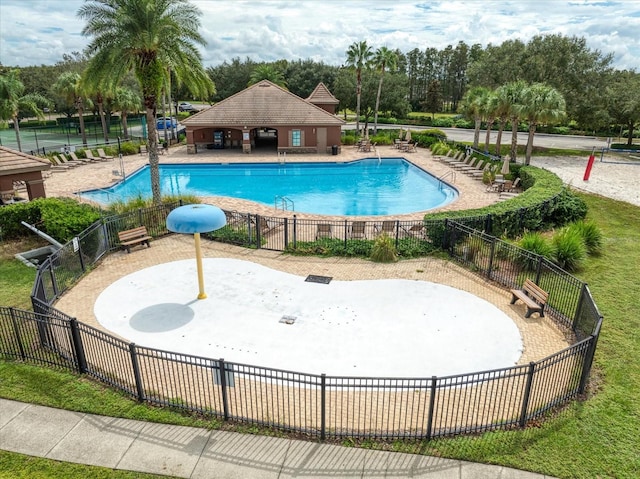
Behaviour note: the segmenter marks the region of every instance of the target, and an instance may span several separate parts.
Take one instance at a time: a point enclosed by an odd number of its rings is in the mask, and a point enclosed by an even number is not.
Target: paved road
[[[607,146],[607,141],[596,137],[588,136],[564,135],[557,135],[540,133],[536,133],[534,140],[534,145],[548,148],[571,149],[579,149],[590,150],[594,147],[599,150]],[[455,128],[437,128],[446,133],[448,139],[463,142],[473,142],[474,130]],[[418,131],[432,128],[427,127],[400,125],[379,125],[378,129],[388,129],[409,128],[414,131]],[[502,144],[506,145],[511,143],[511,131],[503,131]],[[517,135],[519,144],[526,144],[527,138],[527,133],[521,132]],[[355,129],[355,123],[349,123],[342,127],[346,130],[351,130]],[[480,142],[483,143],[486,135],[486,130],[480,130]],[[494,142],[498,132],[493,131],[491,135],[491,141]]]

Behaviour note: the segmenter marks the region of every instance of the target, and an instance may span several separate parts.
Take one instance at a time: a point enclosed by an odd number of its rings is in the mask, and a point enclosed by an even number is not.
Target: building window
[[[292,146],[295,147],[300,147],[301,145],[301,130],[292,130]]]

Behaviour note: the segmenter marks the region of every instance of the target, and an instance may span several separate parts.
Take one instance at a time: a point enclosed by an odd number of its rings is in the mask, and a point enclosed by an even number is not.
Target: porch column
[[[242,144],[243,152],[246,153],[251,153],[250,131],[246,126],[245,126],[242,131]]]

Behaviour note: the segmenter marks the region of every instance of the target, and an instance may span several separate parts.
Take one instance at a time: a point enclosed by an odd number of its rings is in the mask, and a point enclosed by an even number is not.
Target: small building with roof
[[[280,153],[338,153],[341,142],[341,127],[345,122],[334,114],[338,101],[321,82],[306,100],[282,88],[267,80],[263,80],[232,96],[182,121],[186,128],[187,152],[193,154],[205,148],[240,148],[248,154],[254,149],[271,149]]]
[[[17,186],[21,184],[25,185],[29,200],[41,197],[46,197],[43,173],[51,168],[51,163],[44,159],[2,146],[0,146],[0,198],[4,204],[14,201],[13,200]]]

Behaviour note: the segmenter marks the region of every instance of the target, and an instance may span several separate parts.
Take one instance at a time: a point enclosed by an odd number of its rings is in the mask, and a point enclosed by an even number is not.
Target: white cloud
[[[535,35],[549,33],[585,37],[590,48],[614,54],[614,66],[618,68],[640,68],[640,1],[569,1],[559,0],[525,1],[450,1],[314,0],[289,1],[281,0],[192,0],[202,12],[202,34],[209,44],[202,52],[205,66],[216,65],[236,57],[249,57],[257,61],[291,60],[311,58],[335,65],[343,64],[347,47],[355,41],[367,40],[374,48],[384,45],[404,52],[431,47],[441,49],[462,41],[468,44],[499,44],[508,39],[519,39],[526,42]],[[61,60],[63,54],[83,50],[88,40],[80,35],[84,23],[76,15],[83,0],[0,0],[0,61],[4,65],[28,65],[51,64]]]

